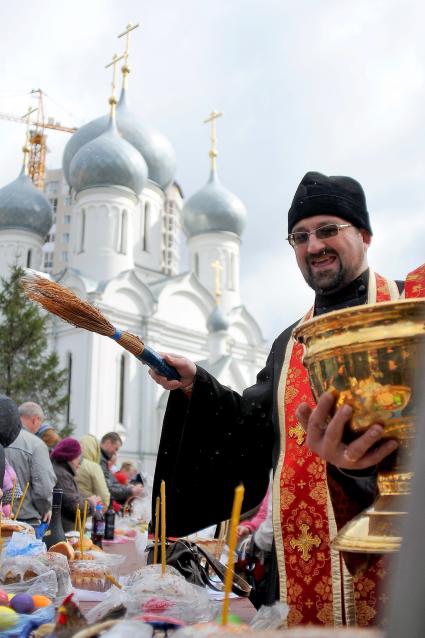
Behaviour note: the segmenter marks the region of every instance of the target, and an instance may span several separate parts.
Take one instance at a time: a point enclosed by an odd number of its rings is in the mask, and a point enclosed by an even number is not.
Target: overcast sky
[[[398,279],[425,260],[425,4],[410,0],[191,0],[74,0],[70,2],[22,0],[0,6],[0,111],[22,114],[30,102],[27,91],[40,86],[48,95],[46,112],[65,125],[79,125],[107,111],[111,75],[104,68],[114,53],[122,51],[122,41],[116,38],[128,22],[141,22],[131,42],[129,105],[170,138],[177,154],[177,179],[187,197],[204,185],[208,176],[209,131],[201,122],[213,108],[225,113],[218,123],[219,171],[222,183],[239,196],[249,211],[243,240],[241,273],[243,302],[259,322],[268,342],[309,307],[313,298],[297,269],[292,251],[285,241],[287,210],[299,181],[308,170],[349,175],[361,181],[366,193],[375,238],[368,257],[374,270]],[[20,168],[24,126],[1,120],[0,186],[15,178]],[[51,132],[48,138],[48,168],[59,167],[67,134]]]

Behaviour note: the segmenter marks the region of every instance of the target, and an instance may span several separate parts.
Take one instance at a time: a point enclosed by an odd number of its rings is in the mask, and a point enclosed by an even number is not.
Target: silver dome
[[[224,314],[220,307],[216,306],[209,316],[207,322],[207,328],[210,333],[213,333],[225,330],[229,328],[230,323],[228,319]]]
[[[136,148],[146,161],[149,179],[158,184],[164,189],[171,183],[174,178],[176,167],[176,158],[173,148],[165,136],[143,122],[140,117],[131,112],[127,107],[126,92],[122,90],[116,113],[117,128],[122,137]],[[109,116],[101,116],[78,129],[66,145],[63,157],[63,168],[65,177],[70,184],[70,166],[73,158],[80,148],[103,133],[108,128]]]
[[[11,229],[22,229],[36,234],[40,236],[44,239],[51,227],[53,222],[53,214],[49,202],[42,192],[36,188],[30,178],[22,171],[17,179],[0,189],[0,230]]]
[[[211,232],[226,231],[241,235],[245,226],[246,210],[243,204],[239,198],[221,185],[215,171],[211,171],[210,177],[207,183],[203,188],[188,199],[183,208],[182,215],[184,227],[189,236]]]
[[[143,158],[137,150],[120,136],[113,120],[110,120],[109,128],[103,133],[80,148],[71,161],[69,179],[71,185],[77,193],[85,189],[102,186],[121,186],[129,189],[138,195],[142,192],[147,180],[147,167]]]

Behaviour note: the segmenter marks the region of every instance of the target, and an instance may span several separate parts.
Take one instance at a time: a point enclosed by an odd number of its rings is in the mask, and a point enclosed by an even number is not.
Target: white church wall
[[[0,240],[0,273],[7,277],[12,266],[29,267],[36,270],[40,270],[42,266],[42,256],[43,258],[42,247],[43,241],[41,237],[33,233],[22,230],[12,229],[6,229],[1,231]]]
[[[70,259],[70,265],[79,270],[87,277],[100,281],[111,278],[121,272],[133,268],[133,258],[132,243],[134,235],[134,208],[136,201],[135,195],[127,189],[116,187],[103,187],[83,190],[76,197],[76,207],[72,229],[72,251]]]
[[[221,305],[225,314],[240,303],[239,269],[240,253],[240,239],[237,235],[227,232],[219,233],[208,233],[194,236],[188,239],[190,269],[197,275],[201,283],[214,295],[216,286],[216,275],[212,263],[218,260],[222,268],[221,275]]]
[[[143,192],[136,209],[135,231],[133,240],[134,262],[137,266],[160,272],[161,266],[161,239],[162,228],[161,226],[165,195],[163,191],[150,181]]]

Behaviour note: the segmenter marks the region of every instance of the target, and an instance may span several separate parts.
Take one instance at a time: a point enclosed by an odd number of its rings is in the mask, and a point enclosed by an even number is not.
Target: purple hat
[[[51,453],[51,458],[58,461],[71,461],[81,456],[82,452],[80,444],[76,439],[69,437],[65,438],[58,442]]]

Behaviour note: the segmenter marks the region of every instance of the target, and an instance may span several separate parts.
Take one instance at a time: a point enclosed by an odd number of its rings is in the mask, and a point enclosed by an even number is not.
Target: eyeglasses
[[[328,239],[337,235],[341,229],[347,228],[353,226],[350,224],[341,224],[334,223],[330,224],[327,224],[311,231],[300,231],[288,234],[287,240],[292,247],[298,246],[307,243],[309,239],[310,235],[314,234],[317,239]]]

